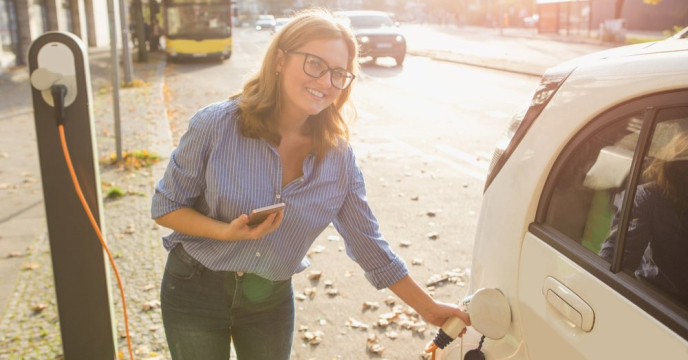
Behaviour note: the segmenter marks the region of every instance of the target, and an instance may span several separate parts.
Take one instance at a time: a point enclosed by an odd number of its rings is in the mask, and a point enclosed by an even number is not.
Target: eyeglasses
[[[355,77],[351,72],[341,68],[332,68],[321,58],[315,55],[303,52],[285,50],[284,54],[293,54],[304,55],[303,71],[308,75],[315,78],[319,78],[325,75],[328,71],[332,73],[330,78],[332,86],[338,89],[343,90],[350,86]]]

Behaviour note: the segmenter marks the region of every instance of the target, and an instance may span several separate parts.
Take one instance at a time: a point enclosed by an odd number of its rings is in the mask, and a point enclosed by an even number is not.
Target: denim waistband
[[[215,275],[222,276],[230,276],[235,274],[240,277],[244,276],[244,272],[224,271],[216,271],[209,269],[197,260],[184,249],[182,244],[179,243],[171,250],[183,261],[195,267],[202,273],[208,272]]]

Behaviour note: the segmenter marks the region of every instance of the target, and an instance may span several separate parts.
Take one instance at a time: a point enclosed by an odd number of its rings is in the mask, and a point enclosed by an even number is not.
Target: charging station
[[[117,351],[108,264],[99,239],[74,189],[67,163],[63,156],[58,121],[63,124],[66,143],[71,153],[72,162],[86,202],[89,206],[98,225],[102,229],[102,199],[98,167],[89,65],[87,51],[82,41],[72,34],[64,32],[48,32],[36,39],[30,46],[28,60],[31,79],[35,122],[45,207],[48,228],[64,359],[117,359]]]

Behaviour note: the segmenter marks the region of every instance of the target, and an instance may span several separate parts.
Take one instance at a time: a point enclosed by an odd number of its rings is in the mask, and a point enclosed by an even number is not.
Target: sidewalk
[[[569,36],[554,34],[538,34],[536,29],[520,28],[504,28],[500,34],[501,29],[469,26],[460,27],[452,25],[443,26],[437,25],[428,25],[422,26],[413,24],[401,26],[407,37],[408,54],[429,57],[438,60],[449,61],[537,76],[541,76],[547,69],[565,61],[594,52],[622,45],[624,44],[602,43],[593,37],[581,36]],[[643,36],[661,39],[664,35],[657,33],[644,33]]]
[[[0,75],[0,93],[3,111],[0,115],[0,177],[0,197],[5,205],[0,210],[0,294],[8,294],[0,299],[0,359],[60,359],[62,352],[49,246],[46,230],[30,92],[27,68]],[[159,307],[159,289],[166,253],[160,243],[161,231],[150,218],[149,211],[154,182],[164,171],[162,162],[150,167],[130,171],[102,164],[100,168],[104,196],[109,188],[117,186],[127,194],[121,199],[104,201],[105,235],[123,280],[126,293],[133,344],[138,359],[168,359]],[[163,54],[151,54],[149,63],[134,65],[135,78],[143,81],[144,85],[120,90],[123,150],[147,150],[167,157],[172,149],[170,132],[162,100],[162,81],[165,62]],[[114,153],[114,134],[112,96],[110,88],[109,49],[94,49],[89,55],[93,88],[93,103],[99,158]],[[114,276],[112,276],[112,291],[120,352],[127,353],[120,298]]]

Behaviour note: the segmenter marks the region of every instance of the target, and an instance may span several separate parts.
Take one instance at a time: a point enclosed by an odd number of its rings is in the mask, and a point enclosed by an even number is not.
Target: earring
[[[276,72],[276,76],[279,76],[280,72]]]

